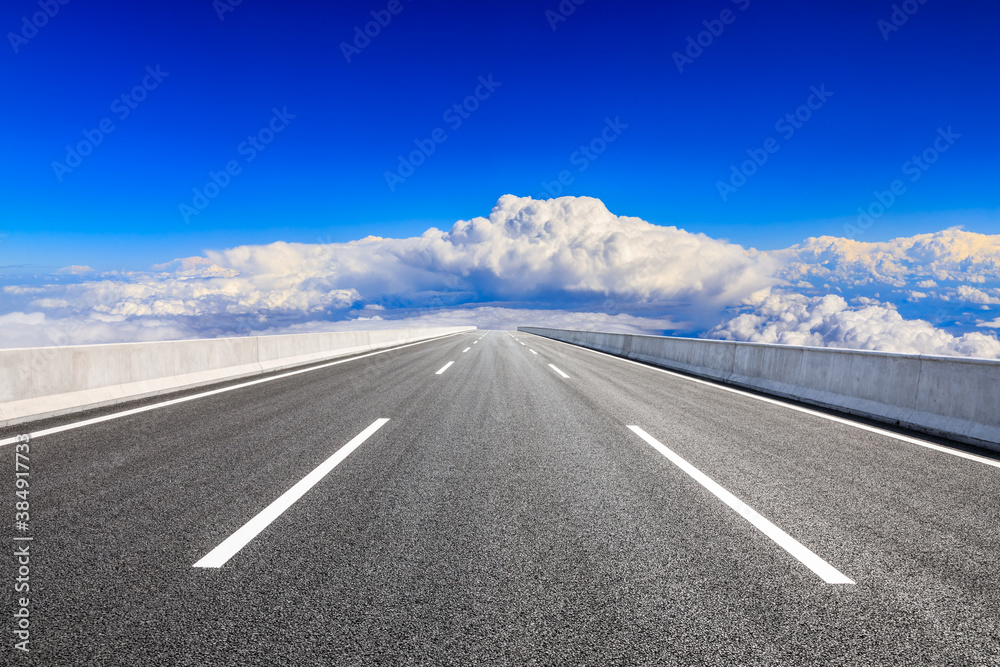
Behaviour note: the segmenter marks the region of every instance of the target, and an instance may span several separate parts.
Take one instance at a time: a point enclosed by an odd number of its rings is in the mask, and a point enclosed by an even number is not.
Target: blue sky
[[[1000,53],[995,44],[997,3],[927,1],[886,39],[877,22],[893,16],[890,2],[610,2],[587,0],[551,27],[558,0],[451,3],[402,0],[387,26],[347,62],[340,46],[389,2],[283,3],[246,0],[220,17],[211,0],[133,3],[89,3],[71,0],[28,40],[13,39],[40,4],[15,0],[2,11],[6,140],[1,172],[0,264],[55,268],[79,263],[103,270],[138,269],[212,249],[276,241],[345,241],[370,235],[406,237],[486,213],[501,195],[537,196],[565,170],[573,177],[561,194],[599,198],[611,211],[764,249],[785,247],[813,235],[844,235],[843,225],[900,175],[905,162],[931,145],[942,127],[962,136],[864,235],[866,242],[939,230],[957,223],[983,233],[996,232],[1000,170],[1000,130],[995,120]],[[739,190],[723,201],[717,183],[771,137],[781,146]],[[391,191],[384,175],[439,127],[448,135],[410,176]],[[178,209],[231,160],[241,169],[202,212],[186,221]],[[107,117],[115,127],[73,171],[57,176],[52,165]],[[787,140],[774,124],[806,103],[815,85],[833,93]],[[275,108],[295,116],[250,163],[240,144],[268,125]],[[444,120],[443,112],[475,93],[481,76],[499,84],[456,129]],[[599,137],[608,118],[627,126],[581,173],[580,147]],[[120,98],[142,84],[148,67],[167,73],[123,119]],[[707,28],[723,30],[680,72],[673,57]]]
[[[1000,10],[996,3],[905,0],[899,2],[718,0],[686,3],[555,0],[280,2],[219,0],[88,3],[81,0],[13,0],[2,10],[5,160],[0,161],[0,348],[385,327],[475,324],[483,329],[541,325],[920,353],[1000,358],[1000,134],[995,118],[1000,64],[995,32]]]

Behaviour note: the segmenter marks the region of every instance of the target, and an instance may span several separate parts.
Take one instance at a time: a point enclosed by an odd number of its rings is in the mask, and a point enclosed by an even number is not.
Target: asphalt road
[[[5,560],[3,664],[52,665],[1000,665],[1000,469],[529,334],[494,331],[462,334],[34,439],[31,443],[31,653],[14,650],[16,560]],[[380,418],[388,420],[218,567],[194,566]],[[755,511],[851,583],[826,583],[815,571],[752,523]],[[5,446],[0,484],[14,518],[15,450]],[[737,511],[695,478],[701,473],[747,506]],[[689,465],[687,471],[627,427],[636,426]]]

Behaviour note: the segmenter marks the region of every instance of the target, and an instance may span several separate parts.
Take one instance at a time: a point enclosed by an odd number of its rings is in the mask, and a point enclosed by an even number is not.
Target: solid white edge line
[[[785,402],[779,399],[774,399],[686,375],[600,351],[560,341],[539,336],[541,338],[570,346],[585,351],[696,383],[749,398],[859,429],[885,436],[893,439],[997,468],[1000,468],[1000,462],[960,450],[947,447],[873,426]]]
[[[381,417],[365,429],[245,524],[192,566],[202,568],[219,568],[223,565],[322,479],[349,455],[385,424],[390,420]]]
[[[444,367],[443,367],[434,374],[439,375],[440,375],[444,373],[448,368],[454,364],[454,361],[450,361],[446,363]]]
[[[27,434],[33,440],[37,438],[149,411],[247,387],[327,368],[365,358],[395,351],[409,347],[448,338],[466,332],[455,333],[364,354],[301,369],[204,392],[111,414],[71,423]],[[22,436],[16,436],[0,440],[0,446],[17,443]]]
[[[855,584],[853,580],[849,578],[753,509],[744,503],[684,459],[637,426],[628,424],[628,428],[702,486],[739,514],[765,535],[821,578],[826,584]]]
[[[464,353],[468,352],[471,348],[472,347],[467,347],[461,352]]]
[[[570,379],[570,377],[558,368],[552,364],[551,363],[547,365],[561,376],[566,379]]]

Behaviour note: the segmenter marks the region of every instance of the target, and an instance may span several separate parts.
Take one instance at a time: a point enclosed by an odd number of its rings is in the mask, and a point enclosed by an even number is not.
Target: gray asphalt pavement
[[[62,665],[1000,665],[1000,469],[528,334],[480,330],[35,439],[31,445],[31,653],[13,650],[16,562],[8,558],[3,615],[9,620],[0,664]],[[390,420],[218,569],[192,566],[380,417]],[[830,584],[628,428],[640,428],[854,583]],[[1,448],[9,510],[14,514],[14,447]]]

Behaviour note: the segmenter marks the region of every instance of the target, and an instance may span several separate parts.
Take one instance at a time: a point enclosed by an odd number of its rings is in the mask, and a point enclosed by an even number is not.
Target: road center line
[[[828,584],[854,584],[855,582],[841,573],[828,563],[733,495],[674,452],[637,426],[631,425],[627,427],[689,476],[739,514],[783,549],[810,569]]]
[[[436,375],[440,375],[444,373],[448,368],[454,364],[454,361],[448,361],[440,370],[435,373]]]
[[[201,568],[220,568],[230,559],[331,471],[349,455],[385,424],[389,419],[379,418],[340,449],[225,540],[218,546],[192,566]]]
[[[537,355],[538,353],[534,350],[530,348],[529,347],[529,351],[533,354]]]
[[[566,379],[570,379],[570,376],[569,376],[552,364],[551,363],[547,365],[561,376]]]
[[[467,347],[461,352],[464,353],[468,352],[471,348],[472,347]]]

